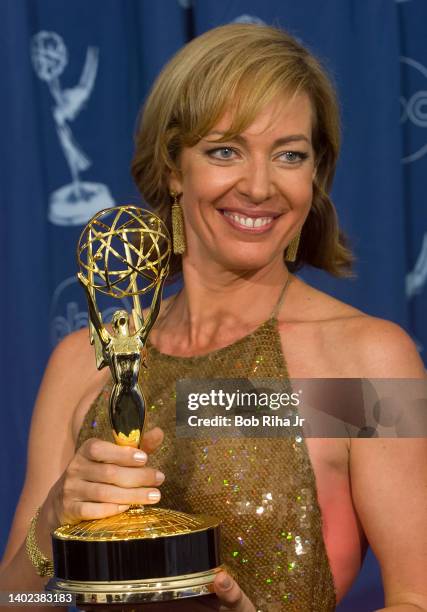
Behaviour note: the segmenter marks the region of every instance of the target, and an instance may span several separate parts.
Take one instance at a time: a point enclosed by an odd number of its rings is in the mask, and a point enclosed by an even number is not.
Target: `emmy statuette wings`
[[[84,229],[79,240],[77,252],[79,268],[78,278],[85,291],[88,303],[90,343],[94,345],[97,369],[109,366],[113,382],[109,403],[109,416],[115,442],[120,445],[139,447],[144,428],[146,407],[143,391],[140,386],[140,367],[146,367],[146,343],[148,335],[159,313],[164,282],[167,276],[171,251],[171,240],[164,222],[152,212],[128,205],[104,210],[96,214]],[[191,516],[174,510],[139,506],[117,516],[58,527],[52,537],[54,576],[46,587],[51,592],[70,592],[76,595],[77,605],[82,609],[87,604],[106,604],[114,599],[114,603],[168,601],[212,594],[215,575],[220,570],[219,549],[219,525],[217,519],[204,515]],[[125,306],[132,300],[131,316],[124,307],[114,312],[109,329],[105,325],[97,298],[103,294],[121,300]],[[140,297],[151,293],[151,301],[147,316],[143,315]]]

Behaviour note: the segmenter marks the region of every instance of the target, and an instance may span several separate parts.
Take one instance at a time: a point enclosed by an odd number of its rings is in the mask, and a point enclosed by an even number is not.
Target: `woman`
[[[397,612],[427,609],[422,511],[425,506],[425,441],[417,440],[302,439],[184,442],[174,439],[174,385],[176,378],[251,377],[317,377],[424,378],[424,369],[411,339],[397,325],[371,317],[307,285],[292,273],[307,262],[338,276],[348,274],[352,258],[339,231],[334,208],[328,196],[339,147],[338,112],[333,88],[316,60],[294,40],[275,28],[249,25],[228,25],[210,31],[183,48],[161,73],[145,105],[137,137],[133,175],[146,201],[171,224],[171,203],[183,217],[184,233],[176,216],[173,229],[176,248],[172,272],[183,271],[183,290],[163,307],[148,344],[148,367],[142,383],[149,397],[151,430],[144,436],[144,453],[113,445],[107,421],[108,373],[95,371],[93,354],[85,333],[72,334],[54,351],[41,388],[32,422],[27,479],[16,514],[3,566],[1,588],[42,588],[23,546],[29,523],[40,505],[35,534],[41,551],[49,552],[49,531],[61,523],[118,514],[131,503],[158,503],[194,512],[208,508],[223,519],[223,559],[235,578],[221,572],[214,588],[224,608],[248,612],[255,610],[333,610],[358,574],[368,539],[382,566],[387,608]]]

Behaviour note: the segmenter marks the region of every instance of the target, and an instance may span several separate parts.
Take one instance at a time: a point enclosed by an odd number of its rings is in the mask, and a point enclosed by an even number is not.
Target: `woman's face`
[[[222,268],[233,271],[252,271],[277,264],[282,266],[284,249],[302,226],[311,206],[315,164],[312,142],[312,110],[308,95],[302,93],[290,100],[280,97],[264,108],[249,127],[235,139],[222,143],[214,142],[230,126],[231,116],[228,112],[196,146],[183,148],[179,159],[181,176],[170,178],[170,189],[182,194],[181,201],[184,214],[187,243],[187,256],[189,261],[203,266],[214,262]]]

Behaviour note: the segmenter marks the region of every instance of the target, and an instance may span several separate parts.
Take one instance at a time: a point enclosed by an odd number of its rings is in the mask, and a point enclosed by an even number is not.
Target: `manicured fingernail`
[[[156,480],[156,484],[160,485],[164,480],[165,479],[165,475],[160,471],[156,471],[155,480]]]
[[[232,582],[230,578],[226,574],[220,581],[220,586],[225,589],[229,589],[231,586]]]
[[[143,451],[138,451],[134,453],[133,457],[135,461],[142,462],[146,462],[147,460],[147,454]]]
[[[148,494],[148,499],[151,501],[158,501],[160,498],[160,492],[158,491],[150,491]]]
[[[126,511],[129,507],[129,505],[118,505],[118,508],[120,512],[122,512]]]

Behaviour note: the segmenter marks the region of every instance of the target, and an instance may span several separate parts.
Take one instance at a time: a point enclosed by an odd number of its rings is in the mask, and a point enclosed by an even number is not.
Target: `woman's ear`
[[[182,193],[182,181],[180,176],[178,172],[174,171],[172,171],[169,176],[168,183],[169,192],[174,192],[178,194]]]
[[[316,164],[315,162],[313,169],[312,176],[312,178],[313,184],[316,180],[318,168],[317,162]]]

